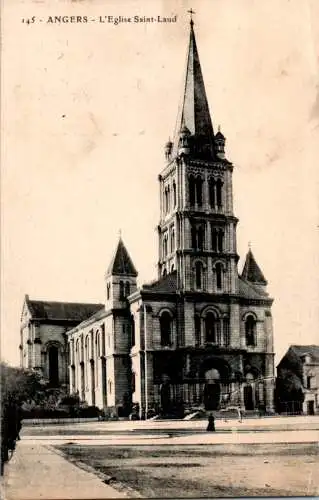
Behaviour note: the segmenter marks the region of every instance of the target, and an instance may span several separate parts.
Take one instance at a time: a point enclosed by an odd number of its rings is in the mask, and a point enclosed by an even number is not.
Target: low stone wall
[[[25,419],[22,421],[22,425],[24,426],[41,425],[60,424],[64,424],[81,423],[99,421],[99,417],[94,417],[92,418],[59,418],[53,419],[55,418],[39,419]]]

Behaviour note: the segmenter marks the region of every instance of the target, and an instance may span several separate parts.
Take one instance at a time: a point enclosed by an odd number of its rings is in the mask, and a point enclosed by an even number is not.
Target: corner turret
[[[105,275],[106,287],[106,309],[120,308],[127,307],[127,297],[137,290],[137,281],[136,279],[138,274],[130,256],[120,236],[116,250]]]
[[[265,291],[265,289],[268,283],[263,274],[255,259],[250,247],[247,253],[245,262],[241,277],[245,280],[251,283],[257,287],[259,287]]]

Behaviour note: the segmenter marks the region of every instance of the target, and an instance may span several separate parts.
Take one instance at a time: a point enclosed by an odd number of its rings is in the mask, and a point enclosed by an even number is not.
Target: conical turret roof
[[[131,276],[136,277],[138,274],[130,256],[120,236],[116,250],[107,271],[107,275],[120,275]]]
[[[244,279],[253,283],[267,285],[267,282],[262,272],[255,259],[251,250],[249,248],[246,258],[243,270],[241,275]]]

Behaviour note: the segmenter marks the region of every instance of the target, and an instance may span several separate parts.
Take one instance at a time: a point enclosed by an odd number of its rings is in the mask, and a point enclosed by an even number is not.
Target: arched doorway
[[[171,410],[171,406],[172,404],[171,399],[170,382],[170,378],[167,374],[163,374],[162,377],[162,383],[160,387],[160,399],[161,413],[164,415],[169,414]]]
[[[200,371],[200,376],[205,382],[203,394],[203,400],[206,410],[211,411],[217,410],[219,409],[225,385],[229,384],[231,377],[231,370],[226,360],[223,359],[216,356],[210,356],[202,364]]]
[[[57,346],[51,346],[49,349],[49,379],[50,385],[55,386],[59,385],[59,351]]]
[[[209,411],[217,410],[220,405],[221,390],[220,381],[220,374],[218,370],[214,368],[205,371],[204,401],[205,409]]]

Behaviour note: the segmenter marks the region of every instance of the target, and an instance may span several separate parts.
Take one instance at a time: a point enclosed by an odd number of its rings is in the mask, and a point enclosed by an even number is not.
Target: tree
[[[40,375],[34,372],[12,367],[4,363],[0,363],[1,393],[1,476],[3,472],[4,463],[8,460],[8,450],[14,450],[16,439],[19,439],[19,434],[21,427],[22,416],[21,411],[21,403],[31,398],[34,398],[38,392],[42,389]]]
[[[19,404],[30,399],[34,399],[39,393],[43,392],[43,386],[41,383],[41,377],[37,372],[9,366],[4,362],[0,363],[1,377],[1,406],[9,400]]]

